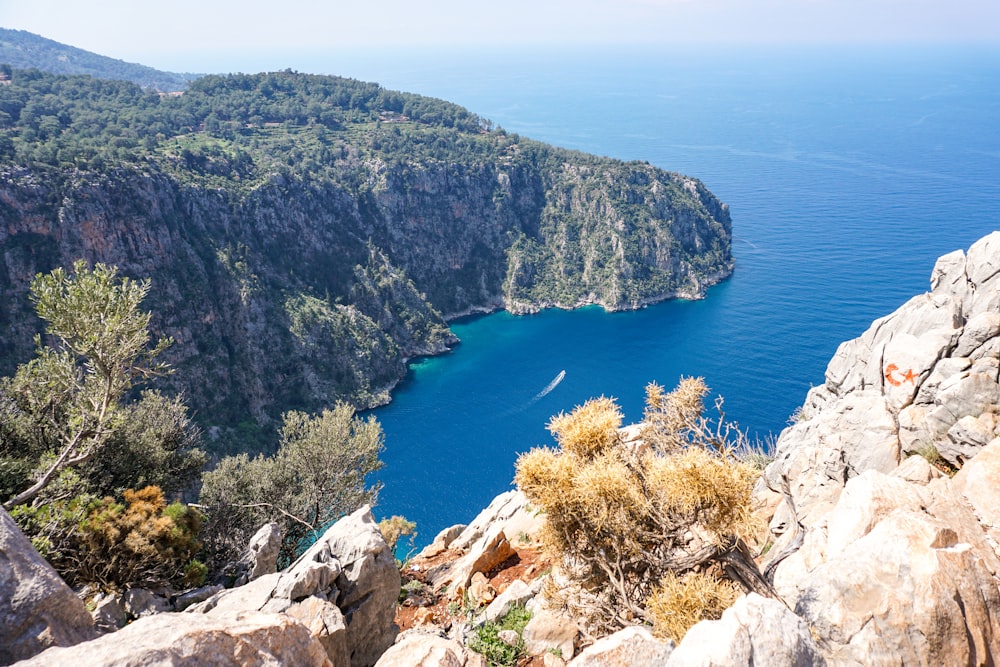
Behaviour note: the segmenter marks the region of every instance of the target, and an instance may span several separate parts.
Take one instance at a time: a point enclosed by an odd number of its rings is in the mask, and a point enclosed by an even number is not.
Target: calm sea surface
[[[618,398],[629,422],[641,418],[644,385],[653,380],[672,387],[681,375],[700,375],[724,398],[728,416],[757,437],[778,434],[811,385],[822,383],[825,366],[841,341],[860,335],[874,318],[887,314],[913,295],[926,291],[934,259],[1000,227],[1000,51],[983,49],[851,49],[827,50],[544,52],[340,54],[309,69],[377,81],[388,87],[450,99],[516,133],[563,146],[624,159],[637,159],[699,178],[731,208],[737,266],[734,276],[698,302],[670,302],[633,313],[609,314],[595,308],[518,318],[502,313],[453,323],[462,342],[451,354],[415,363],[389,406],[373,411],[387,433],[379,515],[401,514],[417,522],[422,544],[446,526],[470,521],[494,496],[510,487],[516,455],[551,440],[544,426],[551,416],[601,394]],[[562,370],[565,379],[544,393]]]

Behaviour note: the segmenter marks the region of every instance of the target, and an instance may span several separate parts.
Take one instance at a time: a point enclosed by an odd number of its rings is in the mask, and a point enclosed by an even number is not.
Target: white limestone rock
[[[701,621],[690,629],[666,662],[666,667],[751,667],[757,665],[772,667],[811,667],[827,664],[810,631],[808,625],[780,602],[751,593],[742,597],[716,621]]]
[[[655,666],[664,665],[674,650],[675,644],[671,641],[662,641],[654,638],[647,628],[639,626],[632,626],[600,639],[587,647],[568,664],[571,667],[633,667],[641,665]]]
[[[141,618],[117,632],[67,648],[51,648],[29,660],[19,663],[19,667],[95,667],[108,665],[193,667],[210,664],[214,667],[240,667],[247,665],[274,667],[293,665],[304,667],[347,667],[331,664],[321,643],[310,635],[306,627],[286,615],[246,612],[233,617],[178,613],[165,613]]]
[[[408,631],[400,635],[396,643],[385,652],[376,663],[376,667],[486,667],[486,663],[479,654],[469,651],[459,642],[426,632],[416,631]]]
[[[523,630],[522,635],[526,652],[530,655],[543,655],[554,652],[563,658],[568,660],[573,657],[580,632],[578,626],[572,618],[565,614],[547,608],[542,605],[536,605],[531,618]]]
[[[43,558],[38,553],[7,512],[0,507],[0,648],[0,664],[8,664],[17,660],[30,657],[51,646],[69,646],[97,636],[91,616],[87,612],[83,603]]]

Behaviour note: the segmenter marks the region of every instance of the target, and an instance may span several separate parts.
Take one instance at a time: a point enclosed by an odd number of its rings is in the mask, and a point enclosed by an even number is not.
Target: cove
[[[597,395],[616,396],[629,422],[641,419],[644,385],[654,380],[670,389],[682,375],[703,376],[714,393],[724,395],[727,415],[756,438],[779,433],[812,384],[823,383],[825,366],[841,342],[859,336],[872,322],[925,290],[938,256],[968,246],[997,227],[1000,196],[1000,51],[984,49],[850,49],[832,47],[709,53],[692,48],[640,53],[623,49],[589,53],[431,54],[403,59],[373,54],[349,63],[352,75],[380,81],[385,85],[453,100],[511,131],[554,144],[623,159],[639,159],[701,179],[732,210],[735,274],[700,301],[671,301],[628,313],[607,313],[597,307],[517,317],[501,312],[451,323],[462,342],[448,355],[416,361],[389,405],[373,411],[387,434],[378,517],[401,514],[417,523],[421,545],[449,525],[469,522],[495,495],[510,488],[516,454],[552,442],[544,426],[551,417]],[[566,376],[544,396],[538,396],[563,370]]]

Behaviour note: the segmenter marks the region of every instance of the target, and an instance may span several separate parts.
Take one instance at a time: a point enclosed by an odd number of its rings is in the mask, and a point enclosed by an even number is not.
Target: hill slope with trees
[[[0,373],[8,373],[30,356],[32,335],[42,329],[25,296],[32,277],[81,258],[118,267],[124,276],[150,279],[151,330],[177,340],[165,357],[179,372],[160,382],[164,390],[183,391],[203,427],[220,426],[244,447],[287,409],[316,410],[341,400],[366,408],[388,400],[388,390],[404,375],[406,358],[443,352],[456,341],[445,321],[458,314],[507,308],[514,312],[597,303],[611,309],[628,309],[675,296],[696,298],[732,271],[729,211],[699,181],[640,162],[624,162],[563,150],[505,132],[457,105],[349,79],[292,72],[203,77],[181,95],[160,95],[126,82],[50,74],[18,69],[0,90],[0,321],[6,333],[0,345]]]
[[[185,90],[190,82],[200,76],[199,74],[166,72],[139,64],[122,61],[57,42],[27,31],[0,28],[0,62],[16,68],[35,68],[55,74],[88,75],[98,78],[130,81],[146,89],[168,92]]]

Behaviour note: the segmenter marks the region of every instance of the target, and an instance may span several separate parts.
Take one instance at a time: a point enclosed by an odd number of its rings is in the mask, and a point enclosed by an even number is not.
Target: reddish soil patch
[[[521,548],[515,548],[515,554],[491,571],[486,574],[492,586],[501,594],[514,580],[520,579],[528,584],[547,571],[551,564],[538,547],[526,546]],[[448,629],[455,617],[449,610],[450,603],[455,602],[443,596],[432,596],[433,603],[422,606],[397,606],[395,621],[401,631],[421,625],[432,625]],[[424,578],[426,571],[435,566],[455,559],[461,555],[453,551],[447,551],[429,559],[421,559],[418,564],[420,569],[416,571],[408,570],[403,573],[404,585],[411,580],[416,580],[426,583]],[[533,661],[524,665],[535,665]]]

